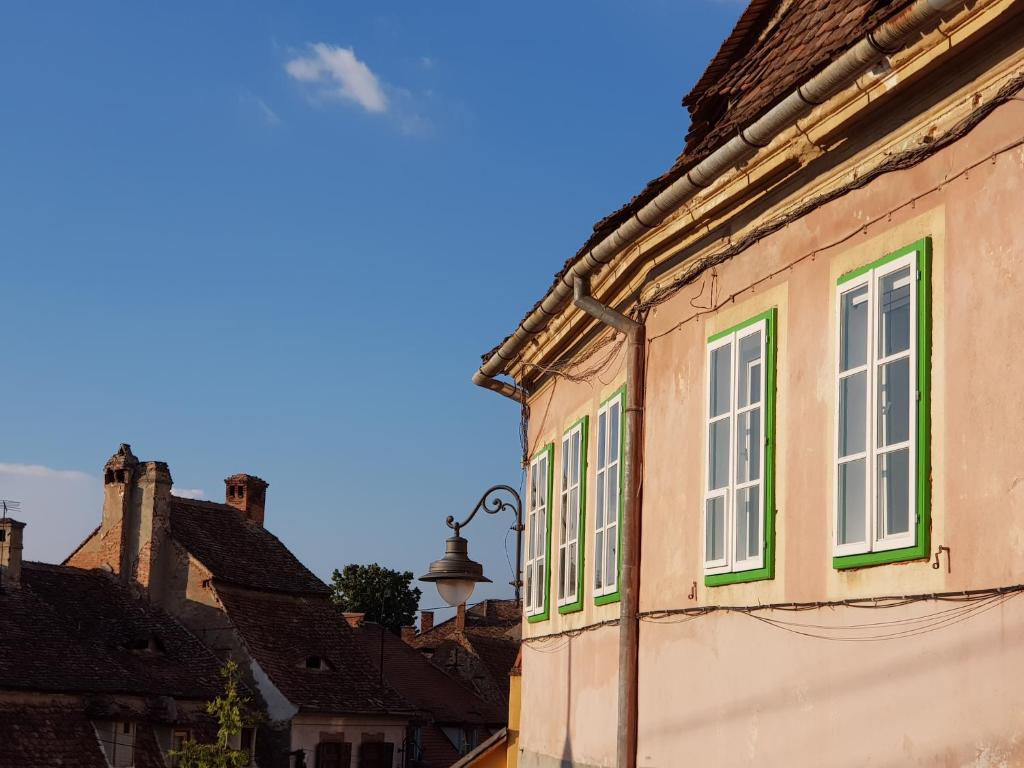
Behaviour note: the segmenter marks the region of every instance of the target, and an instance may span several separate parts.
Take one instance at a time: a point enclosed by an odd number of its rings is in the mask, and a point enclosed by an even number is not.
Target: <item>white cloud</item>
[[[431,57],[427,56],[422,56],[420,60],[420,64],[423,69],[433,69],[435,62]]]
[[[193,499],[202,499],[205,495],[204,490],[200,489],[179,488],[175,486],[171,490],[172,494],[180,498]]]
[[[286,71],[294,79],[300,82],[326,85],[324,94],[354,102],[370,113],[385,113],[388,109],[388,101],[379,79],[364,62],[357,58],[353,49],[329,45],[325,43],[310,44],[310,55],[296,57],[285,64]]]
[[[100,523],[103,493],[100,478],[81,471],[56,469],[40,465],[17,463],[0,463],[0,498],[21,501],[21,510],[13,516],[27,524],[24,543],[26,559],[60,562],[74,550],[90,531]]]

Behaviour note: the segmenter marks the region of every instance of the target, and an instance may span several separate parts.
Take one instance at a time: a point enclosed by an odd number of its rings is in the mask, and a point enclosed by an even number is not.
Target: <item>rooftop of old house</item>
[[[19,589],[5,589],[0,595],[0,689],[63,693],[129,694],[207,700],[220,691],[219,660],[195,637],[164,611],[134,596],[127,587],[107,573],[26,561],[22,566]]]
[[[795,88],[822,70],[840,53],[910,4],[911,0],[752,0],[694,87],[681,102],[689,110],[690,122],[682,151],[668,169],[650,182],[627,203],[598,221],[586,241],[553,277],[551,288],[565,276],[570,268],[607,236],[680,177],[777,104]],[[499,348],[500,343],[482,356],[485,361]]]

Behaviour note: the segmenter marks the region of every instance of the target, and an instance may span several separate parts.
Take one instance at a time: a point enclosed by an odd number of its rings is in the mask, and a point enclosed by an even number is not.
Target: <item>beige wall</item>
[[[399,768],[403,765],[406,730],[404,722],[390,722],[357,718],[340,717],[316,713],[303,713],[293,719],[291,725],[291,750],[304,749],[306,756],[306,764],[312,768],[315,764],[316,747],[321,741],[328,740],[346,741],[352,743],[352,761],[351,768],[359,768],[359,745],[364,741],[386,741],[394,744],[394,768]]]
[[[967,137],[910,170],[893,173],[806,216],[716,268],[715,299],[739,294],[719,311],[694,317],[712,294],[711,276],[681,292],[650,314],[644,473],[641,611],[715,605],[747,605],[987,588],[1024,582],[1024,469],[1017,446],[1024,444],[1024,417],[1020,414],[1024,353],[1014,334],[1024,318],[1024,246],[1019,209],[1024,196],[1024,152],[1006,153],[932,193],[949,175],[1021,137],[1024,103],[1002,106]],[[1024,692],[1012,682],[1024,673],[1020,646],[1024,603],[1018,599],[975,618],[920,637],[880,642],[837,642],[801,637],[743,616],[718,614],[678,623],[641,623],[640,765],[906,765],[1014,765],[1024,763]],[[923,561],[846,571],[833,570],[831,558],[835,284],[837,276],[926,236],[933,240],[932,473],[932,553],[939,544],[951,547],[951,573]],[[702,566],[702,498],[706,337],[771,307],[778,308],[776,577],[770,581],[705,589]],[[523,662],[522,765],[612,765],[615,756],[615,627],[558,640],[528,643]],[[595,418],[599,403],[624,381],[622,351],[590,382],[549,381],[531,400],[530,454],[554,440],[583,413]],[[844,624],[900,619],[951,607],[944,602],[880,611],[837,609],[779,616],[791,621]],[[535,638],[618,616],[618,606],[594,607],[588,558],[584,612],[524,626],[524,637]],[[589,462],[591,478],[596,461],[592,427]],[[588,523],[594,505],[592,481],[588,488]],[[586,553],[593,552],[593,533],[587,530]],[[781,269],[779,276],[744,289]]]

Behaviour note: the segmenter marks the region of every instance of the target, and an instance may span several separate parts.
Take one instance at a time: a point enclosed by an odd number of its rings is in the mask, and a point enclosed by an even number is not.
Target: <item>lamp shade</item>
[[[446,539],[445,553],[442,558],[431,563],[429,571],[418,579],[422,581],[435,583],[442,598],[449,606],[456,606],[466,602],[473,592],[475,583],[492,581],[483,575],[483,567],[468,557],[468,541],[462,537],[457,535]]]

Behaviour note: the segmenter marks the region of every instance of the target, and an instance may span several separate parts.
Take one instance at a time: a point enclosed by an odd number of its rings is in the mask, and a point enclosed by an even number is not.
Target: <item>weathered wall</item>
[[[347,718],[318,713],[303,713],[292,719],[291,742],[291,751],[301,749],[305,751],[307,766],[315,766],[316,746],[322,741],[344,741],[352,743],[352,761],[351,768],[359,768],[359,745],[365,741],[382,741],[394,743],[394,768],[399,768],[403,765],[406,733],[404,722],[389,722],[383,718],[371,720],[363,718]]]
[[[1019,565],[1024,554],[1024,470],[1015,447],[1024,443],[1024,419],[1019,412],[1024,356],[1012,333],[1024,318],[1024,246],[1017,210],[1024,195],[1024,152],[1018,149],[987,160],[993,151],[1021,138],[1024,104],[1015,102],[1000,108],[971,134],[912,169],[890,174],[816,211],[761,241],[656,309],[650,314],[644,473],[641,611],[716,605],[748,605],[988,588],[1023,582]],[[1024,695],[1014,683],[1024,672],[1020,645],[1024,600],[1017,598],[990,611],[926,634],[896,640],[843,642],[803,637],[737,614],[718,614],[682,621],[641,624],[639,764],[643,766],[708,765],[1024,765]],[[933,241],[932,467],[931,548],[951,547],[951,570],[922,561],[841,572],[831,562],[836,277],[926,236]],[[773,306],[778,312],[776,576],[770,581],[705,588],[702,570],[705,338]],[[616,628],[527,645],[524,655],[522,749],[523,766],[614,764]],[[554,440],[583,413],[595,419],[599,403],[625,379],[620,351],[591,382],[549,381],[531,400],[530,453]],[[831,609],[771,616],[805,624],[856,623],[899,620],[952,607],[934,602],[884,610]],[[538,637],[617,616],[618,607],[594,607],[588,559],[584,612],[524,626],[524,637]],[[986,162],[943,187],[946,178],[980,159]],[[737,297],[716,312],[700,309],[735,293]],[[592,476],[597,457],[592,436],[589,457]],[[588,488],[588,516],[594,508],[593,483]],[[593,533],[587,530],[586,553],[593,552]]]

